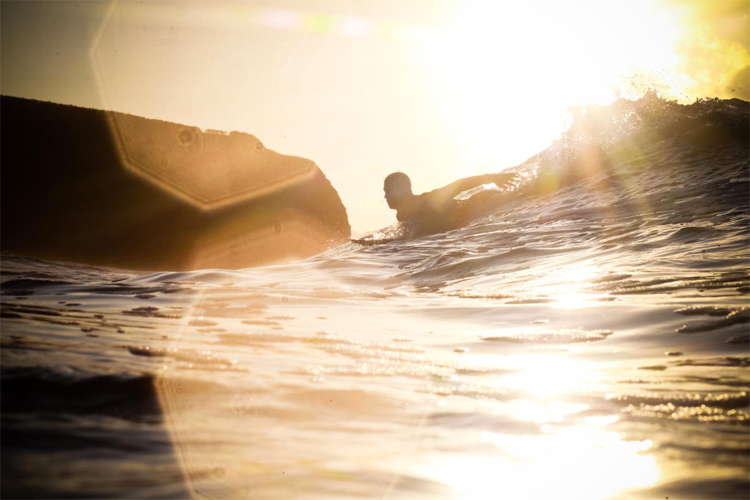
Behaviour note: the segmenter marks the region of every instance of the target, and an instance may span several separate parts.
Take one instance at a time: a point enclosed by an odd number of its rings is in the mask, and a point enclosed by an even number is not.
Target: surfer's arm
[[[362,239],[350,239],[351,242],[364,246],[373,246],[373,245],[386,243],[397,240],[396,238],[374,239],[360,238]]]
[[[487,174],[469,177],[461,179],[441,188],[435,190],[430,193],[431,195],[441,199],[451,199],[460,193],[484,184],[494,183],[499,187],[506,185],[516,178],[516,174],[508,173],[499,173],[495,174]]]

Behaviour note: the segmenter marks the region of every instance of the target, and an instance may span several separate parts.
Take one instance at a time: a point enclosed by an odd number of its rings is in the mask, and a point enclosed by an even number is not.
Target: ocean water
[[[750,156],[747,102],[703,100],[684,107],[649,94],[640,100],[577,109],[573,127],[549,148],[515,168],[519,182],[478,209],[474,223],[447,233],[366,246],[349,243],[293,264],[243,270],[145,273],[40,261],[4,254],[2,261],[2,493],[3,498],[204,498],[300,499],[747,498],[750,493],[749,335],[750,311]],[[398,232],[392,227],[373,238]]]

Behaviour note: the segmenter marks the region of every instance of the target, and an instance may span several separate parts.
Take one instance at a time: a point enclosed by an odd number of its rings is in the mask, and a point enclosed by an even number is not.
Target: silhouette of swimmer
[[[416,236],[441,232],[460,227],[471,221],[476,202],[468,203],[468,200],[461,201],[453,199],[456,195],[484,184],[495,183],[499,188],[508,184],[516,178],[515,174],[503,173],[479,175],[458,180],[441,188],[417,195],[413,194],[409,177],[404,172],[395,172],[386,177],[384,183],[385,198],[390,208],[396,210],[396,219],[406,225],[411,235]],[[496,195],[497,191],[489,191],[489,196]]]

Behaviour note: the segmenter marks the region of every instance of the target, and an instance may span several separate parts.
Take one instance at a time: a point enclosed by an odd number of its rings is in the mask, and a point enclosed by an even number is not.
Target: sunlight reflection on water
[[[507,377],[506,384],[521,390],[527,391],[539,396],[546,397],[567,393],[576,392],[594,384],[601,380],[601,374],[591,371],[592,364],[579,361],[574,361],[562,354],[540,354],[521,357],[522,372]]]
[[[483,431],[479,437],[481,442],[494,444],[501,453],[497,456],[476,456],[441,458],[435,457],[424,472],[456,488],[456,498],[484,499],[507,498],[552,498],[597,499],[613,497],[633,488],[643,488],[654,484],[659,474],[654,457],[646,451],[653,445],[650,440],[625,442],[617,432],[607,432],[590,426],[577,426],[538,436],[512,435]]]
[[[617,415],[586,416],[582,420],[586,425],[564,426],[566,417],[589,410],[589,405],[568,401],[534,401],[584,390],[602,379],[602,374],[596,371],[594,365],[571,360],[563,354],[516,356],[515,362],[523,369],[504,378],[503,384],[529,393],[529,398],[515,400],[501,406],[516,420],[540,424],[540,434],[521,434],[483,431],[478,436],[479,442],[494,444],[496,452],[459,456],[433,456],[421,472],[455,488],[455,498],[488,499],[500,496],[511,498],[555,498],[598,499],[615,497],[630,489],[652,486],[660,475],[654,458],[648,451],[653,443],[649,440],[626,440],[622,434],[604,429],[620,419]]]
[[[589,404],[548,399],[582,391],[602,381],[603,376],[593,364],[574,361],[562,354],[516,356],[513,363],[522,369],[503,378],[503,385],[524,391],[529,397],[498,405],[515,420],[541,424],[538,434],[481,431],[478,435],[479,443],[494,444],[496,451],[455,456],[433,455],[419,472],[455,488],[455,498],[488,499],[502,497],[518,499],[529,498],[554,498],[599,499],[621,496],[627,490],[652,486],[660,476],[655,459],[650,453],[652,440],[626,440],[623,434],[605,429],[620,419],[617,415],[585,416],[581,421],[586,425],[568,425],[564,423],[570,416],[590,410]]]

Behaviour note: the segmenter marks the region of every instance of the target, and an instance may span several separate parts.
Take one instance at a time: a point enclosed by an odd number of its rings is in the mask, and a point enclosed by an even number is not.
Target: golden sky
[[[382,178],[399,169],[411,175],[416,193],[437,188],[462,176],[499,171],[517,164],[550,144],[566,126],[566,108],[576,104],[612,102],[618,95],[635,99],[653,85],[666,97],[690,103],[697,97],[750,98],[750,0],[513,1],[469,0],[282,0],[233,2],[0,2],[0,90],[2,94],[125,112],[207,128],[251,132],[273,150],[314,159],[337,188],[347,208],[353,228],[361,234],[388,225],[395,219],[382,198]]]

